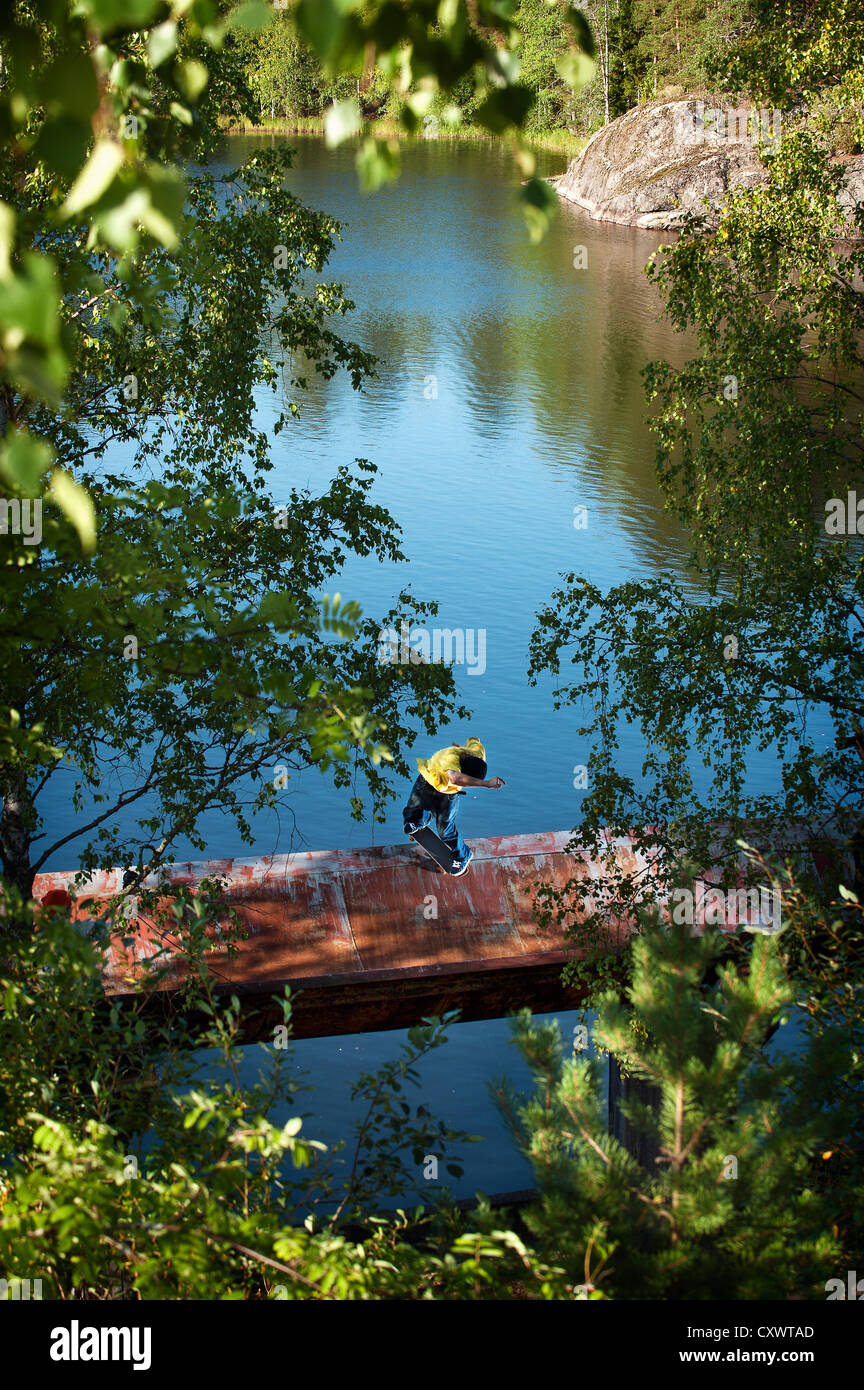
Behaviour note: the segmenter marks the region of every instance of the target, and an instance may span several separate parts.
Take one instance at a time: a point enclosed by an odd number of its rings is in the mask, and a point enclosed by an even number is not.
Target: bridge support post
[[[659,1153],[658,1146],[651,1136],[646,1135],[627,1120],[622,1109],[622,1101],[635,1100],[647,1106],[656,1113],[659,1108],[661,1093],[659,1088],[641,1080],[623,1075],[617,1058],[609,1054],[608,1127],[610,1133],[642,1167],[653,1173]]]

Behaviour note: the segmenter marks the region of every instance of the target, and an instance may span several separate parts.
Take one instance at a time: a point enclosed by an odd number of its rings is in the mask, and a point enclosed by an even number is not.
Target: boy
[[[458,805],[457,797],[463,787],[483,787],[498,790],[506,784],[501,776],[484,781],[487,769],[485,749],[477,738],[469,738],[464,745],[452,745],[433,754],[430,759],[417,759],[419,773],[403,812],[404,832],[409,835],[434,820],[434,828],[442,841],[453,853],[459,867],[454,870],[454,876],[459,876],[467,871],[473,855],[460,836],[456,824]]]

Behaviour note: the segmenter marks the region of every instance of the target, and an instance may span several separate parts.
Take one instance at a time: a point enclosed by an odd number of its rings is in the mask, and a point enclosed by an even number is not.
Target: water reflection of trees
[[[654,478],[654,445],[647,425],[641,369],[652,358],[682,359],[687,349],[661,316],[658,295],[641,272],[663,235],[592,222],[582,211],[564,203],[549,236],[537,247],[528,242],[494,146],[435,146],[430,142],[403,149],[403,176],[384,202],[361,199],[351,178],[333,179],[324,147],[303,146],[304,197],[315,203],[314,182],[321,175],[321,203],[349,224],[332,276],[342,281],[357,304],[349,334],[380,359],[376,376],[358,397],[345,382],[310,378],[299,429],[329,443],[350,435],[350,453],[369,456],[384,466],[382,431],[399,434],[438,426],[424,396],[424,385],[433,375],[446,413],[448,447],[464,447],[466,462],[491,441],[503,466],[515,467],[527,453],[555,469],[569,471],[636,542],[648,565],[682,571],[686,542],[676,521],[664,512]],[[587,269],[573,268],[573,246],[587,247]]]

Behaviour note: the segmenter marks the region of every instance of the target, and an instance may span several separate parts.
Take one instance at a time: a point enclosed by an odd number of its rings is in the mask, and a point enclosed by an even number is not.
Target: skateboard
[[[434,832],[427,826],[423,826],[411,833],[410,837],[449,875],[454,876],[461,867],[460,862],[453,853]]]

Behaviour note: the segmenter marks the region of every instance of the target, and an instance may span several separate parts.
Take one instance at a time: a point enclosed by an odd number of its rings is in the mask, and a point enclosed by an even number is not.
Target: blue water
[[[402,179],[371,198],[359,193],[350,150],[326,151],[319,140],[297,138],[298,158],[289,183],[298,195],[346,224],[326,276],[343,283],[358,307],[339,329],[379,356],[378,377],[357,394],[346,380],[311,380],[299,418],[272,441],[274,505],[287,500],[291,486],[322,490],[339,465],[361,456],[379,465],[372,499],[390,510],[402,528],[403,566],[352,559],[337,588],[370,613],[384,613],[407,581],[419,598],[439,600],[438,626],[485,632],[486,670],[457,669],[458,696],[473,710],[473,719],[417,741],[415,757],[474,733],[487,746],[490,774],[506,778],[505,790],[471,792],[461,807],[461,831],[469,837],[568,828],[579,823],[582,792],[574,788],[573,768],[588,761],[589,748],[579,739],[580,710],[553,711],[549,686],[530,689],[526,677],[528,643],[536,611],[548,601],[562,571],[579,570],[601,586],[666,572],[685,579],[686,537],[665,511],[653,478],[653,455],[639,373],[648,359],[683,355],[641,270],[662,238],[647,232],[595,224],[566,204],[543,244],[531,245],[514,199],[509,155],[496,145],[419,143],[406,149]],[[500,1070],[527,1079],[510,1046],[508,1023],[459,1024],[450,1043],[423,1065],[424,1102],[454,1126],[488,1135],[488,1143],[462,1149],[467,1168],[455,1194],[516,1189],[529,1183],[528,1169],[509,1146],[484,1086]],[[292,780],[289,813],[260,815],[251,848],[222,814],[210,812],[200,823],[213,857],[356,846],[401,840],[402,786],[383,826],[352,821],[346,796],[313,770]],[[346,1135],[353,1115],[347,1092],[351,1079],[394,1053],[402,1033],[299,1042],[295,1054],[317,1088],[310,1134],[327,1139]],[[50,837],[69,832],[76,818],[59,785],[44,810]],[[623,766],[638,768],[644,751],[638,730],[626,729],[620,750]],[[751,761],[752,784],[777,784],[770,749]],[[222,162],[235,165],[263,136],[232,139]],[[259,420],[266,426],[276,419],[282,404],[268,395],[259,400]],[[71,868],[74,846],[66,846],[48,867]],[[573,269],[576,245],[587,247],[587,269]],[[587,529],[573,527],[576,507],[587,507]],[[248,1049],[247,1076],[257,1073],[260,1052]],[[562,1014],[562,1033],[570,1037],[577,1016]],[[180,842],[175,857],[202,857]],[[541,172],[560,171],[562,161],[549,158]]]
[[[489,1093],[489,1084],[504,1074],[523,1094],[532,1091],[531,1073],[513,1043],[509,1019],[454,1025],[448,1042],[422,1060],[417,1067],[422,1087],[404,1085],[402,1096],[413,1108],[424,1103],[436,1119],[443,1119],[452,1129],[483,1138],[483,1142],[455,1144],[438,1166],[437,1178],[425,1177],[423,1164],[414,1166],[410,1153],[404,1158],[416,1181],[399,1199],[384,1200],[384,1207],[431,1201],[434,1190],[446,1185],[455,1198],[517,1191],[534,1186],[531,1167],[514,1148],[502,1118]],[[343,1179],[350,1169],[354,1151],[353,1130],[368,1108],[368,1101],[350,1101],[350,1086],[361,1073],[375,1070],[381,1063],[397,1057],[407,1034],[400,1030],[339,1037],[302,1040],[293,1047],[297,1070],[309,1072],[303,1081],[315,1090],[298,1094],[295,1104],[277,1106],[271,1116],[273,1124],[284,1124],[292,1114],[304,1114],[303,1136],[334,1146],[340,1138],[349,1142],[334,1159],[334,1174]],[[583,1021],[580,1014],[566,1012],[536,1016],[539,1022],[558,1021],[566,1051],[572,1051],[575,1026]],[[244,1080],[251,1081],[268,1062],[261,1049],[245,1048]],[[460,1178],[447,1173],[444,1163],[457,1155],[464,1172]],[[603,1095],[608,1095],[608,1079],[604,1062]],[[433,1145],[429,1152],[440,1153],[440,1147]],[[589,1026],[594,1015],[585,1015]]]

